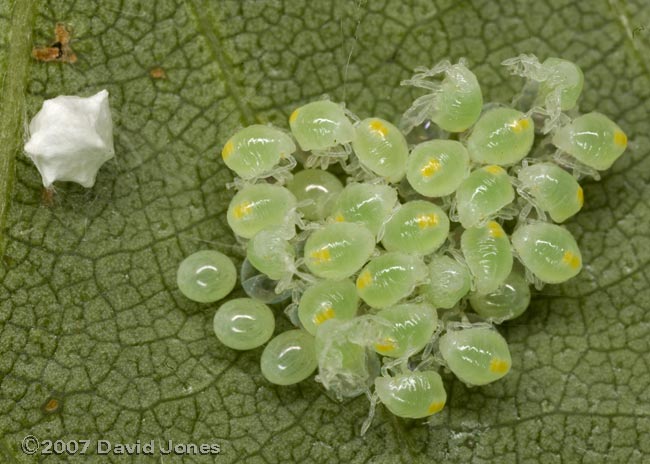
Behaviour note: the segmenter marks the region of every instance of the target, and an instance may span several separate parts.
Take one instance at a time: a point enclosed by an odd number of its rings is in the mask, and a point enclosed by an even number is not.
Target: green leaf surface
[[[644,0],[435,1],[419,0],[326,1],[288,0],[140,0],[1,0],[0,5],[0,63],[2,75],[0,145],[0,204],[10,208],[2,235],[7,243],[0,270],[0,462],[139,462],[355,463],[446,462],[641,463],[650,460],[650,167],[648,125],[650,106],[650,9]],[[184,255],[209,246],[241,259],[225,221],[225,210],[232,193],[223,187],[232,177],[217,156],[225,140],[241,125],[269,121],[284,127],[291,108],[327,93],[362,117],[374,115],[395,121],[416,94],[398,85],[417,66],[467,56],[489,100],[507,103],[522,84],[498,65],[503,59],[525,52],[574,59],[586,73],[581,111],[599,110],[614,119],[630,136],[630,149],[599,182],[585,183],[585,209],[568,224],[581,246],[586,268],[567,285],[546,287],[524,316],[501,327],[512,349],[513,370],[503,381],[473,390],[446,375],[449,405],[428,424],[394,419],[380,406],[370,431],[362,438],[359,430],[369,408],[365,397],[341,404],[327,396],[314,380],[276,389],[262,378],[259,368],[260,349],[240,354],[221,346],[211,331],[215,306],[190,303],[175,288],[175,270]],[[53,207],[42,204],[40,175],[21,151],[23,115],[31,119],[45,99],[61,94],[89,95],[107,87],[115,121],[116,159],[103,166],[94,189],[60,183]],[[29,456],[21,453],[20,442],[28,433],[42,440],[93,439],[124,443],[172,440],[177,443],[220,443],[220,456]],[[28,57],[32,44],[49,44],[57,20],[73,26],[76,64],[37,62]],[[58,411],[49,414],[43,406],[52,396],[61,402]],[[148,72],[162,66],[168,78],[155,80]]]

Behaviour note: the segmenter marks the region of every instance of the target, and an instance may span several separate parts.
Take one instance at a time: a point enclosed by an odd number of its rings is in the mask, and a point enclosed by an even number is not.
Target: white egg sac
[[[29,129],[30,137],[23,149],[32,160],[41,174],[44,186],[49,187],[56,181],[73,181],[89,189],[94,185],[97,172],[104,163],[115,156],[113,141],[113,130],[107,90],[103,90],[87,98],[75,96],[60,96],[45,101],[41,109],[30,122]]]

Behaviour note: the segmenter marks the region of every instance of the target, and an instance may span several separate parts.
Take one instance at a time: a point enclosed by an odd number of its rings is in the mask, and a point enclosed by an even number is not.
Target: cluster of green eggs
[[[382,118],[359,119],[339,104],[325,99],[297,108],[289,118],[290,132],[268,125],[253,125],[240,130],[227,141],[221,154],[225,164],[237,174],[236,191],[227,211],[227,222],[246,252],[247,275],[240,278],[248,297],[225,302],[214,315],[214,330],[219,340],[231,349],[246,350],[266,345],[261,356],[261,372],[268,381],[281,385],[296,384],[318,371],[316,379],[339,399],[364,394],[400,417],[423,418],[442,410],[447,397],[439,371],[445,367],[466,385],[481,386],[502,378],[512,367],[507,342],[493,326],[521,315],[530,304],[530,284],[562,283],[579,273],[583,259],[573,235],[560,224],[577,213],[584,203],[579,178],[609,168],[625,149],[628,139],[617,125],[601,113],[578,114],[575,107],[583,85],[583,72],[572,62],[552,57],[541,63],[532,55],[523,55],[503,63],[528,81],[516,108],[484,103],[478,80],[462,60],[455,65],[445,61],[430,69],[417,69],[413,78],[401,84],[427,89],[403,115],[399,128]],[[178,286],[187,297],[200,302],[214,302],[224,297],[234,288],[237,271],[228,257],[216,251],[201,251],[185,259],[178,270]],[[287,302],[286,313],[297,328],[275,335],[275,317],[267,303]],[[422,129],[434,127],[437,137],[422,137]],[[300,158],[305,169],[297,170],[294,156]]]

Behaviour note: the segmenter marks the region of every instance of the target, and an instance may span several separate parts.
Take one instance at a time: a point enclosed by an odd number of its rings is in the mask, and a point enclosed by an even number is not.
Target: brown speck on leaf
[[[42,411],[46,414],[51,414],[55,413],[60,409],[61,405],[61,401],[57,398],[51,397],[42,405]]]
[[[54,187],[45,188],[45,186],[42,191],[42,204],[47,207],[50,207],[54,206],[55,200],[55,195],[56,191],[55,191]]]
[[[149,73],[151,78],[156,79],[166,79],[167,77],[165,70],[161,67],[155,67],[151,69]]]
[[[32,51],[32,55],[36,60],[45,62],[56,61],[70,63],[74,63],[77,61],[77,57],[70,47],[71,35],[71,29],[66,25],[62,23],[57,23],[55,27],[55,39],[53,43],[48,46],[33,47]]]

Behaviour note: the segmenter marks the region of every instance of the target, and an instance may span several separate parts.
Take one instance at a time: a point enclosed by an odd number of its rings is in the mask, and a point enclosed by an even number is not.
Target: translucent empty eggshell
[[[435,308],[449,309],[456,305],[470,290],[471,286],[471,278],[469,270],[466,265],[459,262],[454,258],[444,255],[434,255],[428,265],[428,269],[429,279],[428,283],[422,286],[422,292],[426,299],[433,304]]]
[[[319,369],[317,379],[326,389],[334,394],[339,399],[353,397],[368,391],[373,380],[379,373],[380,366],[378,356],[368,348],[377,339],[384,328],[373,318],[369,316],[360,316],[348,321],[331,319],[318,326],[316,337],[316,348]]]
[[[296,173],[286,186],[294,195],[299,203],[298,210],[306,220],[317,221],[322,220],[329,216],[335,200],[339,193],[343,190],[343,186],[340,180],[332,174],[326,171],[319,169],[306,169]]]
[[[520,271],[514,269],[502,285],[492,292],[484,294],[476,292],[472,292],[469,297],[470,303],[475,312],[485,319],[492,322],[499,323],[508,320],[515,319],[525,312],[529,305],[531,296],[529,283]]]
[[[347,185],[339,195],[336,200],[332,215],[335,221],[340,222],[360,223],[364,225],[376,236],[380,229],[382,224],[388,216],[397,202],[397,193],[395,189],[387,185],[354,183]]]

